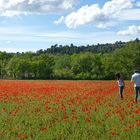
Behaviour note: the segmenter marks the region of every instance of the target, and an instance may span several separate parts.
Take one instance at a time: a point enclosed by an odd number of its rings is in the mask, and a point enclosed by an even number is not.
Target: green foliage
[[[131,41],[127,43],[119,42],[111,45],[114,49],[110,47],[109,48],[110,44],[100,44],[93,46],[88,45],[87,47],[83,46],[78,48],[72,44],[69,46],[58,46],[57,44],[53,46],[47,51],[40,50],[35,53],[30,52],[13,54],[4,52],[0,52],[0,78],[25,79],[114,79],[115,72],[121,72],[125,79],[130,79],[131,74],[133,73],[134,69],[140,69],[140,42],[137,38],[135,41]],[[92,48],[94,51],[96,47],[98,48],[96,52],[97,53],[93,53]],[[103,50],[108,48],[108,51],[103,51]],[[57,52],[61,52],[58,55]],[[104,53],[109,52],[111,53]]]
[[[68,45],[62,45],[64,46],[56,44],[51,46],[51,47],[43,51],[42,49],[38,51],[37,50],[37,54],[47,53],[54,54],[62,54],[60,55],[66,54],[70,54],[70,55],[75,53],[78,54],[82,52],[82,53],[86,52],[101,53],[110,53],[117,49],[117,48],[121,48],[122,47],[127,43],[123,42],[119,41],[121,42],[118,42],[118,41],[113,44],[109,43],[103,44],[92,45],[82,46],[76,46],[72,44]]]
[[[4,52],[0,52],[0,76],[1,78],[5,78],[6,76],[6,69],[5,69],[8,61],[11,59],[12,55],[12,54]]]
[[[52,73],[53,68],[52,68],[54,64],[54,60],[53,57],[52,57],[47,54],[43,54],[37,57],[35,56],[31,56],[27,54],[23,56],[16,56],[18,55],[13,56],[9,62],[8,63],[6,67],[8,76],[15,79],[15,78],[22,79],[36,78],[41,79],[50,78]]]
[[[71,63],[72,59],[71,61],[71,56],[67,55],[63,55],[61,56],[62,55],[58,56],[55,58],[54,74],[53,76],[57,79],[72,79],[73,77],[73,73],[71,69]]]

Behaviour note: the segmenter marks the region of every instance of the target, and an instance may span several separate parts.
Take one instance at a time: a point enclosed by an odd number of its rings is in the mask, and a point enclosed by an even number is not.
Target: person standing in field
[[[136,70],[135,69],[134,73],[131,78],[131,82],[134,82],[134,87],[135,97],[135,101],[137,104],[138,98],[138,94],[140,94],[140,71]]]
[[[123,92],[125,85],[124,81],[120,73],[116,73],[116,75],[115,75],[118,83],[119,89],[119,93],[121,97],[122,100],[123,98]]]

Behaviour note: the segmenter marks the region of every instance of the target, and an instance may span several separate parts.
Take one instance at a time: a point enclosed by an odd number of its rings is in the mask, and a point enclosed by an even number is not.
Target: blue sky
[[[112,43],[116,41],[126,41],[133,40],[136,38],[140,38],[140,0],[0,0],[0,51],[15,52],[36,51],[40,49],[46,49],[52,45],[57,44],[68,44],[68,45],[72,43],[76,45],[82,45],[102,43]]]

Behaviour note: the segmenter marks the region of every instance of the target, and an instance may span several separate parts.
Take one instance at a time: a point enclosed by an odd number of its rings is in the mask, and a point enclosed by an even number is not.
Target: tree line
[[[15,53],[0,52],[0,78],[3,79],[78,79],[82,80],[86,79],[88,80],[95,79],[93,80],[108,79],[114,79],[114,76],[116,72],[121,72],[124,76],[125,79],[130,79],[131,74],[133,73],[134,69],[140,69],[140,43],[139,39],[135,39],[137,40],[126,42],[128,43],[121,43],[124,44],[118,47],[117,47],[112,51],[89,51],[87,47],[84,51],[77,52],[71,53],[65,53],[61,50],[59,54],[56,50],[54,52],[40,51],[35,52]],[[111,50],[110,47],[107,49]]]
[[[109,53],[114,51],[115,49],[120,48],[121,48],[126,45],[126,42],[116,41],[115,43],[111,43],[101,44],[98,43],[97,45],[91,45],[81,46],[77,46],[73,44],[67,45],[60,45],[56,44],[51,46],[52,47],[45,49],[47,50],[43,50],[41,49],[36,52],[37,55],[38,53],[38,55],[43,53],[56,54],[72,54],[76,53],[77,54],[82,52],[86,52],[101,53]]]

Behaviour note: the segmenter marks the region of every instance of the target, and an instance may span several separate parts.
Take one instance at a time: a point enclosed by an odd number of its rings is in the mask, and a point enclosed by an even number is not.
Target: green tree
[[[92,53],[86,52],[88,53],[84,53],[72,55],[72,65],[71,63],[72,67],[72,70],[75,75],[75,78],[78,79],[90,79],[90,73],[92,69],[93,58]]]
[[[0,76],[1,78],[5,78],[7,76],[6,69],[5,68],[9,60],[11,59],[12,55],[12,54],[4,52],[0,52]]]
[[[60,79],[72,79],[73,78],[73,74],[71,68],[71,56],[69,55],[60,55],[56,57],[55,60],[54,75],[55,78]]]
[[[54,58],[51,56],[47,54],[42,54],[38,57],[37,64],[37,70],[38,78],[44,79],[51,78],[52,77],[54,62]]]

